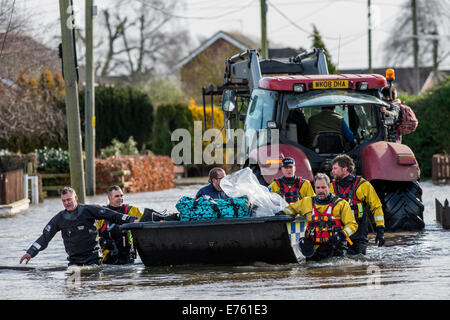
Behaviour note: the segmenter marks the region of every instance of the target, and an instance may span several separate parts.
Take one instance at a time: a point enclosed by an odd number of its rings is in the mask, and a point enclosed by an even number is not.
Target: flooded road
[[[445,198],[450,199],[450,186],[435,186],[430,182],[423,182],[422,186],[425,209],[424,215],[426,227],[423,232],[386,233],[386,247],[379,248],[373,245],[374,235],[370,235],[371,244],[367,255],[358,259],[347,258],[316,263],[301,261],[297,264],[272,265],[261,263],[244,266],[207,266],[145,267],[139,258],[134,265],[120,266],[103,266],[91,268],[67,268],[67,261],[60,233],[55,236],[45,251],[41,252],[26,265],[19,265],[20,258],[41,233],[47,222],[63,207],[59,198],[47,199],[41,204],[32,206],[25,212],[13,217],[0,220],[0,299],[122,299],[151,299],[236,300],[273,299],[277,300],[308,299],[423,299],[450,299],[450,230],[443,230],[435,219],[435,197],[443,203]],[[176,202],[183,196],[193,196],[201,185],[179,187],[169,190],[125,195],[125,202],[138,206],[142,210],[146,208],[174,211]],[[87,198],[87,203],[105,204],[106,196],[101,195]]]

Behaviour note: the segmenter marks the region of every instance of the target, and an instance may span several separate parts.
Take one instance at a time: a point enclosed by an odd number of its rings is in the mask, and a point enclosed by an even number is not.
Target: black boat
[[[191,221],[136,222],[122,225],[121,229],[131,230],[136,248],[143,263],[147,266],[160,266],[190,264],[239,265],[257,262],[263,262],[271,264],[290,263],[297,262],[301,255],[298,246],[298,238],[304,235],[306,219],[295,219],[289,216],[269,216],[267,217],[233,218],[226,218],[213,220]]]

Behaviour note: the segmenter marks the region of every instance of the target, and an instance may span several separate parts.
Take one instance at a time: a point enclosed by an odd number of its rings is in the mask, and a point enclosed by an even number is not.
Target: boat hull
[[[124,225],[120,228],[131,230],[136,248],[143,263],[147,266],[156,266],[190,264],[227,264],[238,265],[259,262],[274,264],[298,262],[297,241],[304,231],[304,221],[293,221],[293,217],[285,216],[272,216],[270,217],[246,218],[228,218],[215,220],[182,222],[178,221],[152,222],[139,222]]]

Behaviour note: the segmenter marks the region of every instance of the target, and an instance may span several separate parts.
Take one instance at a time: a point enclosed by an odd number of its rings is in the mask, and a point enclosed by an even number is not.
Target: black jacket
[[[69,264],[79,264],[77,265],[98,263],[99,255],[98,234],[95,223],[96,219],[105,219],[120,224],[132,222],[137,218],[130,216],[121,214],[106,208],[95,205],[78,205],[76,210],[69,212],[66,209],[61,211],[51,219],[44,229],[42,234],[31,246],[27,251],[32,257],[36,256],[38,252],[44,250],[58,231],[61,231],[65,249],[68,255]]]

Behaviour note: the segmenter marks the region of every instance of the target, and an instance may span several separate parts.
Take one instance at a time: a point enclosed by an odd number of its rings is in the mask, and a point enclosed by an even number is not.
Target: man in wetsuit
[[[42,234],[31,246],[20,260],[21,264],[25,259],[27,264],[30,259],[36,256],[39,252],[44,250],[58,231],[61,231],[64,245],[68,256],[69,265],[93,265],[100,264],[100,254],[98,240],[98,234],[95,223],[96,219],[105,219],[120,224],[129,223],[135,221],[136,217],[121,214],[106,208],[95,205],[88,205],[78,204],[78,198],[74,189],[70,187],[64,187],[61,192],[61,199],[65,209],[61,211],[53,217],[45,227]]]
[[[100,237],[99,241],[102,252],[102,263],[107,264],[126,264],[133,263],[136,256],[136,251],[133,245],[133,241],[131,233],[129,230],[120,230],[119,225],[113,222],[101,219],[97,221],[97,228]],[[127,204],[124,204],[122,190],[119,186],[115,185],[108,188],[107,195],[109,203],[106,207],[107,208],[126,215],[133,216],[139,219],[143,216],[138,207]]]

